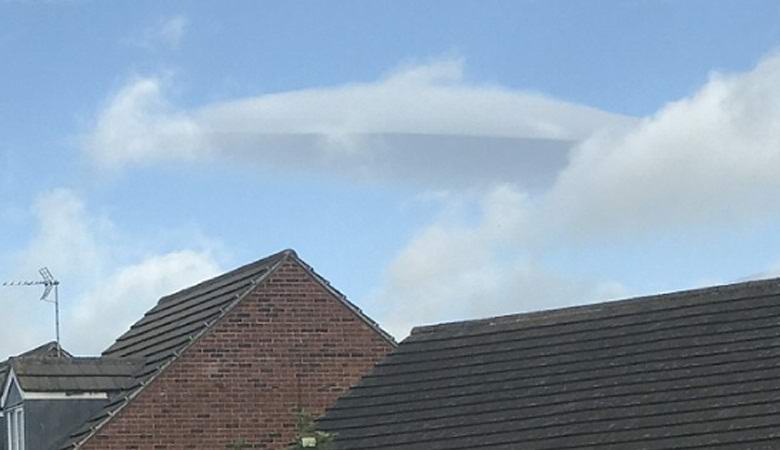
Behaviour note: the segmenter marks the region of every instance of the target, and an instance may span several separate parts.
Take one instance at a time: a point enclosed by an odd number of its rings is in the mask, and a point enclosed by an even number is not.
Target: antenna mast
[[[2,286],[27,286],[44,285],[44,290],[39,300],[49,303],[54,304],[55,308],[55,329],[57,353],[58,357],[62,357],[62,349],[60,341],[60,321],[59,304],[58,291],[59,281],[55,279],[47,267],[44,267],[39,270],[42,280],[30,281],[19,281],[3,282]],[[48,299],[52,291],[54,292],[54,300]]]

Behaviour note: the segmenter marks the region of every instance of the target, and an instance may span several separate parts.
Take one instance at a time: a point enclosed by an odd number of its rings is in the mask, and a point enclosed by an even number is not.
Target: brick
[[[314,279],[310,273],[295,260],[288,260],[256,288],[188,349],[81,448],[88,450],[170,449],[222,449],[242,439],[255,449],[285,449],[295,436],[296,413],[301,409],[318,416],[393,348],[392,344],[357,316],[338,298]]]

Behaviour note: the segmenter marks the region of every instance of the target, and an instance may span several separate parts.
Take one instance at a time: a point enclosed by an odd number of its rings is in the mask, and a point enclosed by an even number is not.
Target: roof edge
[[[214,282],[220,279],[228,277],[232,274],[253,266],[266,264],[276,259],[281,259],[295,253],[293,249],[285,249],[260,259],[240,266],[192,285],[171,293],[161,296],[158,300],[158,304],[163,303],[171,297],[178,296],[197,289]]]
[[[553,308],[475,319],[445,322],[415,327],[411,330],[410,336],[438,331],[457,326],[476,326],[498,322],[506,323],[532,319],[546,315],[555,314],[584,314],[602,308],[615,308],[631,304],[662,300],[671,300],[677,298],[698,298],[716,293],[726,295],[738,292],[745,289],[764,289],[768,290],[762,295],[780,294],[780,277],[769,278],[736,282],[719,285],[686,289],[655,294],[643,295],[621,299],[610,300],[593,303],[557,308]],[[737,295],[730,299],[734,300],[753,295]]]
[[[291,258],[309,274],[315,282],[321,286],[343,304],[350,311],[373,330],[383,339],[393,346],[394,348],[398,346],[398,343],[390,333],[386,331],[375,321],[368,316],[356,305],[349,300],[346,295],[337,289],[325,278],[316,272],[313,267],[301,259],[294,250],[286,250],[287,256]]]
[[[34,348],[10,357],[4,361],[0,361],[0,364],[9,362],[11,359],[18,358],[37,358],[46,357],[67,359],[74,356],[68,352],[63,348],[61,349],[62,355],[61,357],[53,356],[47,356],[47,352],[53,351],[57,349],[57,341],[49,341]]]
[[[12,383],[18,384],[17,378],[15,374],[14,368],[11,366],[2,386],[2,390],[0,392],[0,409],[4,409],[10,389]]]

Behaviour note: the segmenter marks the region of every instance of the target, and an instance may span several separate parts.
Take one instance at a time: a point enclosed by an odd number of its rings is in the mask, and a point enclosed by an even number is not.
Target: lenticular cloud
[[[527,92],[467,82],[463,76],[463,62],[450,60],[400,69],[374,82],[298,90],[216,103],[190,109],[177,107],[165,96],[163,80],[153,78],[135,80],[116,93],[98,115],[94,127],[84,139],[84,148],[99,165],[112,168],[177,161],[219,160],[249,162],[276,169],[309,172],[360,179],[377,179],[411,181],[427,185],[451,186],[500,181],[519,182],[530,187],[551,183],[555,173],[565,165],[568,151],[575,144],[604,129],[622,129],[633,123],[633,119]]]

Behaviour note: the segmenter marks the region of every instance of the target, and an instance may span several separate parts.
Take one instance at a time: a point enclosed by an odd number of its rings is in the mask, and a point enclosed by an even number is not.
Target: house
[[[6,385],[6,381],[9,375],[12,359],[0,362],[0,450],[6,450],[10,448],[8,435],[11,429],[18,430],[17,421],[15,420],[11,421],[10,415],[4,410],[3,403],[3,390]],[[50,342],[29,351],[16,356],[15,359],[32,358],[69,358],[73,355],[61,350],[55,342]]]
[[[127,389],[134,380],[133,376],[143,362],[139,360],[111,358],[51,357],[25,357],[9,359],[9,371],[1,403],[7,422],[8,450],[37,449],[55,449],[67,434],[103,408],[111,397]]]
[[[160,299],[157,304],[97,358],[88,360],[95,365],[87,370],[91,375],[110,366],[115,378],[101,385],[107,395],[99,409],[63,434],[55,447],[23,446],[23,450],[79,449],[83,450],[140,449],[223,449],[235,445],[258,449],[284,449],[294,440],[297,417],[300,410],[316,416],[396,346],[392,338],[289,249]],[[86,390],[97,392],[95,384],[86,380]],[[25,417],[24,427],[38,426]],[[34,372],[47,369],[25,366]],[[55,377],[67,369],[57,367]]]
[[[764,450],[780,448],[780,278],[555,310],[420,327],[333,406],[319,423],[321,430],[335,434],[337,450],[429,450],[480,449],[490,450],[593,449],[606,450],[739,449]]]

